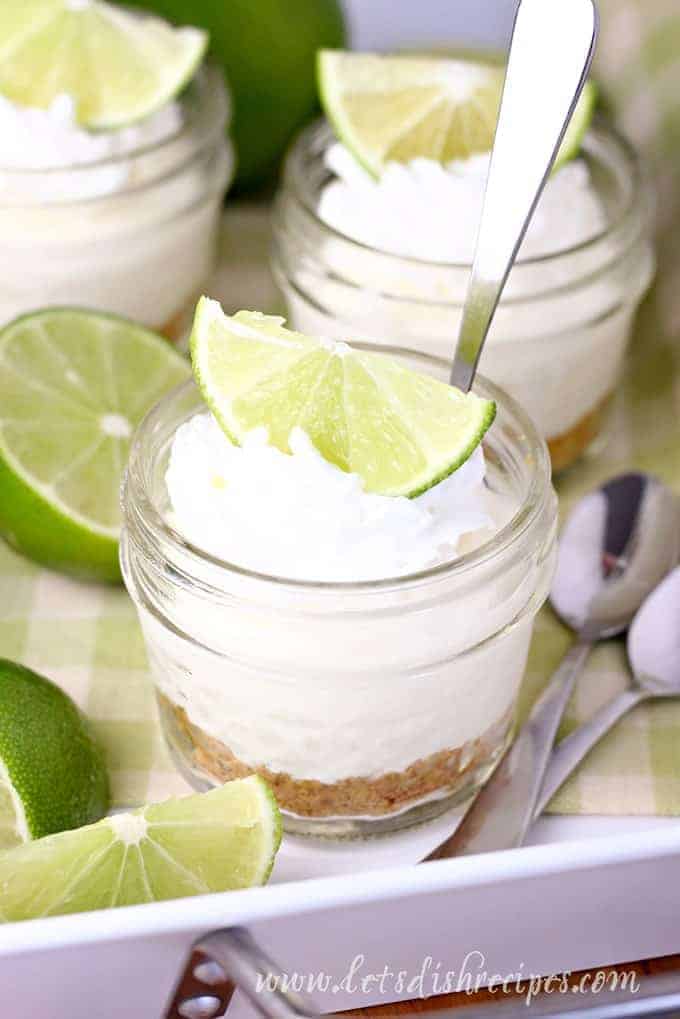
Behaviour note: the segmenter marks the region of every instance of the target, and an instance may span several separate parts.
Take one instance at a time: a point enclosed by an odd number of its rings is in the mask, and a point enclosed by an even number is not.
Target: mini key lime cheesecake
[[[124,491],[123,572],[146,638],[166,738],[180,769],[198,788],[256,772],[273,788],[289,831],[344,836],[394,830],[440,812],[483,782],[510,737],[535,614],[547,595],[554,561],[556,510],[545,446],[515,403],[483,380],[469,396],[446,385],[447,364],[410,352],[384,351],[293,333],[282,320],[246,311],[227,318],[215,302],[204,300],[198,306],[191,342],[195,380],[161,401],[136,434]]]
[[[187,324],[186,316],[213,270],[220,204],[233,172],[233,156],[224,131],[230,108],[220,73],[202,65],[208,38],[194,28],[174,28],[157,18],[95,0],[6,0],[0,11],[0,238],[0,326],[40,305],[82,305],[131,317],[177,340]]]
[[[503,78],[502,67],[469,61],[380,56],[329,51],[320,55],[318,84],[328,121],[305,130],[291,149],[275,213],[274,268],[294,327],[338,338],[348,333],[376,343],[395,344],[447,358],[459,327],[477,233]],[[595,88],[587,84],[507,284],[483,354],[481,370],[521,402],[547,440],[555,469],[565,468],[596,438],[607,406],[619,383],[634,312],[652,277],[653,259],[648,233],[649,197],[635,153],[603,120],[594,117]]]

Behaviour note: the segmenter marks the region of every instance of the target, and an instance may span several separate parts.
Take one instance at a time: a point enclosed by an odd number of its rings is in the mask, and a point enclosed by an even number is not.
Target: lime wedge
[[[94,741],[82,717],[73,703],[61,690],[46,679],[19,665],[0,659],[0,849],[33,839],[96,821],[106,813],[109,803],[108,779],[101,751]]]
[[[117,128],[146,117],[170,101],[193,76],[204,55],[207,44],[207,34],[195,28],[175,28],[158,18],[141,15],[95,0],[5,0],[0,6],[0,92],[14,102],[30,107],[47,108],[59,94],[69,94],[75,102],[78,121],[88,128]]]
[[[0,853],[0,920],[6,922],[157,901],[244,888],[267,882],[281,838],[280,815],[271,791],[258,776],[231,782],[204,794],[168,801],[132,812],[113,816],[79,830],[54,835]]]
[[[318,82],[323,107],[338,137],[368,171],[378,178],[387,162],[406,163],[418,157],[424,157],[444,164],[490,150],[493,143],[504,78],[504,68],[492,63],[430,57],[388,56],[322,49],[318,56]],[[588,85],[584,91],[555,164],[560,164],[577,153],[591,118],[594,101],[594,87]]]
[[[119,580],[118,543],[120,524],[119,489],[134,427],[162,395],[189,375],[188,364],[167,342],[146,329],[120,318],[77,309],[50,309],[22,317],[0,331],[0,534],[21,552],[50,567],[94,579]]]
[[[347,344],[313,339],[283,328],[284,319],[243,311],[231,318],[225,315],[217,302],[202,298],[197,307],[191,341],[194,374],[205,400],[227,435],[238,444],[251,429],[266,426],[271,444],[289,453],[288,438],[293,427],[302,427],[325,460],[362,477],[367,491],[393,496],[415,496],[456,470],[478,446],[495,416],[495,404],[413,372],[384,355],[352,349]]]
[[[562,165],[577,157],[581,149],[584,137],[589,127],[593,117],[596,105],[598,93],[597,87],[594,82],[588,80],[585,84],[564,136],[559,150],[553,164],[552,173],[556,172]]]

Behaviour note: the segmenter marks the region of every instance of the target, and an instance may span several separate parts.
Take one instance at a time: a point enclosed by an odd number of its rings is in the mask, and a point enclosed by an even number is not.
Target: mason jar
[[[125,583],[139,613],[167,742],[180,770],[198,790],[257,771],[270,784],[282,809],[286,830],[306,834],[348,837],[394,830],[437,815],[476,790],[489,774],[511,736],[535,616],[547,596],[555,562],[556,506],[546,445],[517,403],[482,379],[475,390],[498,403],[498,417],[484,440],[487,492],[499,509],[493,536],[455,559],[407,576],[360,582],[308,582],[257,573],[218,559],[195,547],[174,529],[165,478],[171,444],[177,428],[206,408],[193,382],[171,393],[150,413],[135,435],[122,495],[124,519],[121,559]],[[423,355],[391,351],[416,369],[446,378],[447,363]]]
[[[140,128],[136,145],[125,143],[131,133],[117,132],[114,141],[115,154],[67,165],[29,169],[0,167],[0,326],[26,312],[50,305],[82,306],[119,314],[140,322],[176,340],[183,334],[195,301],[207,284],[214,268],[221,204],[233,174],[234,156],[225,132],[230,104],[220,72],[213,67],[204,67],[177,101],[171,129],[150,143]]]
[[[604,226],[583,242],[567,247],[556,234],[553,249],[536,257],[520,258],[511,273],[482,355],[481,370],[518,400],[547,440],[555,470],[569,466],[593,441],[601,430],[607,407],[620,382],[634,313],[652,278],[654,261],[649,235],[651,198],[644,174],[632,147],[605,122],[597,122],[586,135],[581,156],[604,213]],[[399,345],[450,359],[458,331],[471,265],[399,256],[359,242],[326,224],[317,213],[322,193],[334,177],[327,156],[334,137],[326,123],[315,124],[304,131],[290,150],[274,215],[273,269],[286,301],[291,326],[305,333]]]

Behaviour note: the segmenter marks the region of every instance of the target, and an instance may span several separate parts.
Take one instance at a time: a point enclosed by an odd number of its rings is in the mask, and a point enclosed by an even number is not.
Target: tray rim
[[[517,849],[433,862],[425,866],[401,865],[349,874],[315,877],[255,888],[84,913],[0,925],[0,956],[16,955],[145,937],[185,934],[196,936],[226,925],[245,924],[375,901],[393,900],[470,887],[510,883],[531,877],[565,875],[586,870],[643,863],[680,855],[680,824],[654,828],[655,818],[649,818],[650,827],[634,833],[553,841]],[[102,923],[102,918],[114,914],[116,923]]]

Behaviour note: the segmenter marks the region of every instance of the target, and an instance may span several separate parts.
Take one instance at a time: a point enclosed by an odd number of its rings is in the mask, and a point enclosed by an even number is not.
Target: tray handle
[[[284,975],[279,966],[267,956],[245,928],[235,927],[211,932],[195,943],[190,957],[163,1019],[214,1019],[225,1014],[235,990],[239,988],[265,1019],[317,1019],[321,1014],[307,998],[284,989],[285,985]]]

